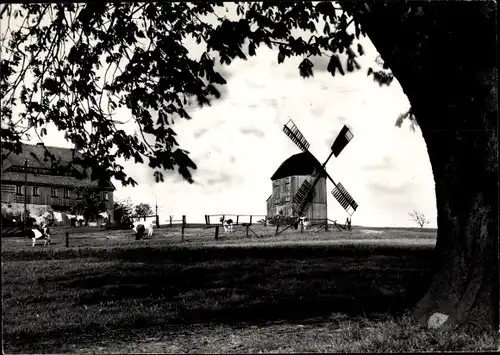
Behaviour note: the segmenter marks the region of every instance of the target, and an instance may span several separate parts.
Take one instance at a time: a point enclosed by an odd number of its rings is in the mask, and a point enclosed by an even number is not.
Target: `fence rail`
[[[260,215],[240,214],[216,214],[212,215],[205,215],[205,223],[210,226],[214,222],[219,225],[221,217],[225,220],[232,218],[235,225],[243,224],[247,224],[251,225],[255,222],[260,222],[258,221],[263,220],[264,225],[267,226],[267,220],[266,215]],[[243,222],[242,217],[248,217],[248,222]],[[215,217],[215,218],[211,220],[211,217]]]

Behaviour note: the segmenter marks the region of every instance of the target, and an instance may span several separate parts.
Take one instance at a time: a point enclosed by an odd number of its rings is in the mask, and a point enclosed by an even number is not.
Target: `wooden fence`
[[[133,216],[129,217],[133,220],[135,220],[140,221],[142,218],[145,222],[146,220],[146,219],[151,217],[155,217],[155,219],[156,227],[158,228],[160,227],[159,220],[159,215],[153,214],[155,215],[141,216]]]
[[[236,225],[240,225],[246,227],[246,236],[248,237],[250,231],[255,234],[250,228],[251,225],[263,221],[264,226],[267,226],[267,219],[265,215],[247,215],[225,214],[218,214],[216,215],[205,215],[205,225],[204,229],[214,228],[215,236],[215,240],[218,240],[219,233],[219,229],[222,225],[220,218],[222,217],[227,220],[228,219],[233,219],[233,223]],[[181,238],[184,242],[184,232],[186,228],[200,228],[202,225],[195,223],[188,225],[186,215],[182,215],[182,219],[174,219],[174,215],[169,215],[169,219],[165,221],[168,222],[167,227],[171,228],[174,224],[176,225],[181,224]],[[242,222],[246,219],[243,217],[247,217],[248,222]]]
[[[266,215],[260,215],[226,214],[217,214],[215,215],[205,215],[205,223],[210,226],[214,222],[217,224],[221,224],[220,219],[223,218],[225,219],[223,220],[232,219],[234,224],[237,225],[243,224],[247,224],[251,225],[256,222],[258,223],[260,220],[264,220],[264,226],[267,226],[267,220]],[[244,219],[241,217],[248,217],[248,222],[244,222]]]

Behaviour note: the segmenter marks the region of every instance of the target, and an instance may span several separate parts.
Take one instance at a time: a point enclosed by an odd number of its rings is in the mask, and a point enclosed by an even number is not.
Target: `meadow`
[[[291,230],[274,237],[275,228],[254,225],[247,239],[244,227],[238,226],[233,234],[222,234],[215,241],[213,231],[196,225],[186,229],[183,242],[179,226],[157,229],[151,239],[135,241],[131,231],[111,231],[92,229],[53,229],[53,245],[31,247],[28,240],[18,237],[2,237],[2,297],[3,347],[5,353],[87,353],[174,352],[178,353],[307,352],[477,351],[495,348],[496,334],[465,334],[458,331],[450,333],[422,328],[413,323],[405,313],[422,295],[429,282],[435,231],[421,230],[355,228],[352,233],[334,231],[314,233],[314,229],[303,233]],[[70,247],[65,247],[65,231],[70,231]]]

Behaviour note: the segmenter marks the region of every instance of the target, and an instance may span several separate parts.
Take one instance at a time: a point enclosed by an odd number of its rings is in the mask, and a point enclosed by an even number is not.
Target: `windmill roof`
[[[30,167],[39,168],[51,168],[51,163],[50,159],[45,160],[45,148],[41,145],[35,145],[23,144],[22,150],[19,154],[2,149],[2,157],[5,153],[1,163],[1,180],[6,181],[15,182],[24,181],[25,177],[23,172],[7,171],[10,166],[23,166],[26,158]],[[66,187],[87,185],[89,181],[92,186],[99,186],[107,189],[114,190],[114,186],[111,182],[107,182],[103,185],[99,185],[97,181],[90,181],[90,179],[78,179],[71,176],[51,175],[28,173],[27,178],[28,183],[33,183],[47,185],[68,186]],[[73,161],[74,157],[79,157],[80,153],[68,148],[45,146],[55,157],[58,161],[60,165],[67,165]]]
[[[286,177],[298,175],[312,175],[315,169],[315,168],[319,169],[321,168],[321,164],[309,151],[304,152],[293,155],[287,159],[283,162],[272,176],[270,180],[275,180],[280,179]],[[323,170],[322,176],[326,176],[326,174]]]

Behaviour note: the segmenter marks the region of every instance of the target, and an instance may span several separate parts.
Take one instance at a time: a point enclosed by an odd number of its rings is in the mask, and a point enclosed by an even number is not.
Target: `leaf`
[[[310,77],[308,76],[313,76],[313,70],[312,72],[313,65],[311,61],[308,59],[306,58],[300,63],[299,67],[299,71],[301,76],[305,78]]]
[[[285,56],[283,52],[281,50],[278,54],[278,64],[280,64],[284,62]]]
[[[341,75],[345,75],[340,58],[336,55],[332,55],[330,61],[338,70],[341,74]]]
[[[373,69],[370,67],[369,69],[368,67],[367,76],[368,76],[373,73]]]
[[[330,27],[327,21],[326,20],[325,25],[323,31],[324,34],[326,35],[330,35],[331,31],[330,33]]]
[[[358,51],[359,55],[361,55],[365,54],[365,50],[364,50],[362,45],[360,44],[362,43],[358,43]]]
[[[256,52],[256,47],[255,42],[251,41],[248,46],[248,51],[250,56],[255,56]]]
[[[354,68],[353,61],[352,63],[352,59],[349,58],[347,61],[347,69],[349,72],[353,72]]]
[[[47,78],[42,85],[42,88],[54,94],[60,92],[60,86],[55,80],[51,78]]]

